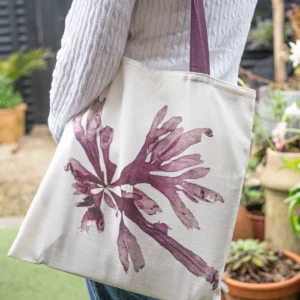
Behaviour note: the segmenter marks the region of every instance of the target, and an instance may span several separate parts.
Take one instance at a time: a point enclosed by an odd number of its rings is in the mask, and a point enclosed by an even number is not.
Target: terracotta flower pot
[[[11,109],[0,109],[0,143],[14,143],[16,142],[24,135],[25,131],[25,114],[27,107],[26,103],[22,103]]]
[[[253,235],[254,239],[258,239],[261,241],[265,240],[264,239],[265,231],[265,217],[263,212],[262,211],[263,203],[252,203],[254,204],[249,204],[246,206],[248,213],[248,217],[250,218],[252,225],[253,231]]]
[[[246,283],[235,280],[225,277],[223,279],[224,283],[228,286],[229,290],[229,294],[224,294],[226,300],[262,300],[260,299],[269,300],[292,300],[297,299],[297,295],[300,291],[300,272],[298,275],[288,280],[281,282],[264,284],[260,284]],[[297,263],[300,263],[300,256],[285,250],[284,254]]]
[[[254,239],[259,239],[257,240],[263,241],[265,236],[265,218],[264,214],[260,211],[259,210],[257,211],[252,211],[248,212],[248,215],[251,221],[253,230],[253,235]]]
[[[233,236],[233,240],[254,238],[253,237],[253,230],[251,221],[248,215],[248,213],[245,207],[241,205],[240,204],[234,231]]]
[[[268,148],[266,159],[266,164],[259,169],[259,176],[262,186],[264,186],[266,190],[266,201],[265,224],[265,239],[272,244],[273,247],[281,250],[286,249],[300,255],[300,240],[295,237],[291,229],[288,214],[288,205],[282,201],[288,196],[288,192],[291,187],[300,182],[300,174],[290,169],[280,169],[283,165],[283,156],[291,160],[300,159],[300,153],[279,153]]]

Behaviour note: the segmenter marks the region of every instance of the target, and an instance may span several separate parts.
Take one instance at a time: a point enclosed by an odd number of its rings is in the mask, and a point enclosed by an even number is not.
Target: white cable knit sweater
[[[62,41],[62,47],[57,56],[57,63],[55,68],[50,96],[50,104],[49,127],[56,141],[60,139],[65,125],[69,119],[89,106],[94,100],[112,80],[115,75],[123,55],[141,62],[153,69],[186,71],[189,69],[191,0],[73,0],[73,4],[67,17],[65,31]],[[238,76],[238,69],[257,0],[204,0],[209,42],[211,75],[218,78],[235,84]]]

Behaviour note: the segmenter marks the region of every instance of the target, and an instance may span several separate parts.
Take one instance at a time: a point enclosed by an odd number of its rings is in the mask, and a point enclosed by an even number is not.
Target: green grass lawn
[[[7,257],[8,251],[17,233],[17,229],[6,229],[4,230],[0,230],[0,300],[87,300],[88,298],[84,280],[80,278],[42,266],[34,265],[26,262],[20,261]]]

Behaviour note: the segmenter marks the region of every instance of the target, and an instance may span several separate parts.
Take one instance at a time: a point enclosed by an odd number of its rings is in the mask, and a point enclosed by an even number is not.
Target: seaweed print
[[[212,130],[208,128],[194,129],[185,133],[183,127],[178,127],[183,118],[176,116],[164,122],[168,109],[166,105],[156,115],[142,147],[136,158],[123,169],[117,179],[113,180],[116,172],[117,166],[110,159],[110,149],[113,139],[114,129],[102,124],[101,115],[105,103],[105,99],[101,102],[97,100],[90,109],[87,116],[86,128],[83,127],[82,116],[73,119],[73,126],[75,137],[83,148],[95,172],[91,173],[77,159],[71,158],[64,169],[71,172],[75,180],[73,185],[76,195],[82,195],[82,200],[75,205],[79,207],[86,207],[87,209],[81,221],[81,229],[88,232],[90,227],[94,222],[99,232],[103,232],[105,228],[105,218],[101,208],[103,202],[116,211],[116,216],[120,216],[119,234],[117,242],[120,260],[127,274],[129,267],[129,256],[132,262],[135,272],[139,272],[145,265],[143,254],[137,239],[125,225],[124,219],[127,218],[136,224],[140,229],[168,251],[195,276],[202,277],[211,284],[214,290],[218,287],[219,280],[218,271],[211,267],[200,257],[180,244],[168,234],[170,227],[165,223],[150,223],[141,212],[150,215],[163,212],[156,201],[135,186],[139,184],[146,184],[160,192],[169,203],[174,212],[183,225],[188,229],[200,229],[198,222],[191,211],[187,208],[181,198],[183,194],[191,201],[195,203],[204,202],[212,203],[224,201],[221,195],[205,187],[200,186],[189,181],[206,177],[210,169],[198,166],[203,163],[200,154],[182,155],[190,146],[200,143],[204,136],[213,137]],[[167,176],[171,173],[181,171],[180,175]],[[154,175],[159,171],[162,175]]]

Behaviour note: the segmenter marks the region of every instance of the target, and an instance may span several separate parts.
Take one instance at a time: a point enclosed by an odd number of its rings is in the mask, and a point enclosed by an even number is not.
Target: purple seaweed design
[[[105,98],[102,102],[97,100],[89,110],[85,129],[81,115],[73,120],[74,135],[86,153],[87,157],[94,169],[93,173],[87,170],[78,160],[71,158],[66,166],[64,171],[71,171],[76,183],[72,185],[75,190],[75,195],[82,195],[82,200],[75,205],[87,208],[81,222],[81,229],[88,232],[91,225],[95,223],[98,231],[103,232],[105,228],[105,219],[101,207],[103,202],[116,211],[116,217],[120,217],[119,235],[117,242],[120,260],[126,273],[129,271],[129,256],[136,273],[146,265],[141,248],[136,238],[125,225],[124,219],[127,218],[136,224],[139,228],[167,250],[195,276],[204,278],[216,289],[219,283],[218,271],[211,267],[200,257],[180,244],[168,234],[170,227],[164,223],[151,223],[144,217],[143,213],[150,215],[163,212],[158,203],[135,186],[139,184],[147,184],[161,193],[169,202],[174,212],[183,225],[188,229],[200,229],[198,222],[191,211],[187,208],[182,200],[183,196],[195,203],[203,202],[212,203],[224,201],[221,195],[205,187],[200,186],[189,181],[204,177],[210,172],[209,168],[198,166],[203,164],[200,154],[182,155],[189,147],[202,141],[203,136],[212,137],[212,130],[208,128],[195,129],[185,132],[183,128],[178,126],[182,121],[182,117],[174,117],[164,122],[169,107],[163,107],[156,115],[142,147],[135,159],[123,169],[117,179],[114,179],[117,167],[110,159],[110,147],[113,141],[114,130],[110,127],[102,125],[102,113],[105,102]],[[154,175],[158,172],[165,175]],[[173,177],[168,175],[173,172]],[[115,189],[119,189],[119,194]]]

